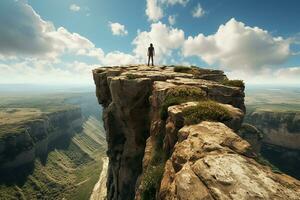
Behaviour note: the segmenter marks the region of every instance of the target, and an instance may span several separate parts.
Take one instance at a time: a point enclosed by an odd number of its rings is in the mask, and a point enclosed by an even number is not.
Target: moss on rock
[[[161,107],[160,112],[161,119],[165,120],[168,116],[168,107],[173,105],[177,105],[188,101],[197,101],[205,99],[206,95],[206,93],[201,89],[196,87],[188,86],[180,86],[173,88],[168,91],[164,101]]]
[[[202,121],[219,121],[221,122],[229,120],[232,118],[228,110],[216,102],[209,100],[207,101],[202,101],[198,103],[198,105],[186,108],[183,111],[184,123],[188,125],[196,124],[201,122]]]

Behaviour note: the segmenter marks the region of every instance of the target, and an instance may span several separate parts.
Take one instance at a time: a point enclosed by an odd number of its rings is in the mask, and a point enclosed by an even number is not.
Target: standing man
[[[150,57],[152,62],[152,66],[154,66],[153,59],[153,58],[155,55],[155,51],[152,43],[151,43],[149,48],[148,49],[148,55],[147,53],[148,57],[148,67],[150,64]]]

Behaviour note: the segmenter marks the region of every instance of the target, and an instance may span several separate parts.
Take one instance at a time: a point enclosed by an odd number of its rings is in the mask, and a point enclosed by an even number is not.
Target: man
[[[154,66],[153,62],[153,58],[155,55],[155,51],[152,43],[151,43],[149,48],[148,49],[148,55],[147,53],[148,57],[148,67],[150,64],[150,59],[151,57],[152,65],[153,66]]]

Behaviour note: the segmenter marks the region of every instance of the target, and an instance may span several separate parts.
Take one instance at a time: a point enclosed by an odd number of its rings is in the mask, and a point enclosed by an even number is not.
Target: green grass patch
[[[179,87],[172,88],[168,91],[164,101],[161,106],[160,111],[160,115],[161,119],[165,120],[168,116],[168,107],[173,105],[177,105],[185,102],[192,101],[197,101],[205,99],[206,93],[202,90],[199,88],[194,87],[190,86],[177,86]]]
[[[192,70],[192,68],[191,67],[183,66],[174,66],[174,72],[187,73],[191,72]]]
[[[163,145],[164,133],[160,132],[155,136],[154,137],[154,143],[151,160],[150,161],[142,181],[142,200],[152,200],[157,198],[155,198],[158,188],[159,190],[160,185],[163,175],[164,171],[164,167],[168,157],[166,153],[163,149]]]
[[[186,108],[183,111],[184,120],[185,124],[190,125],[199,123],[202,121],[221,121],[219,122],[230,120],[231,116],[228,110],[220,105],[216,102],[208,100],[209,101],[202,101],[198,103],[198,105]]]
[[[164,164],[160,164],[162,165],[153,166],[149,166],[146,172],[145,172],[142,184],[143,189],[142,196],[142,200],[151,200],[155,199],[157,188],[159,187],[164,171]]]
[[[138,78],[138,76],[133,74],[126,74],[127,79],[131,80],[134,79]]]
[[[228,86],[238,87],[243,88],[245,87],[244,81],[243,83],[243,80],[227,80],[229,79],[225,80],[221,83]]]

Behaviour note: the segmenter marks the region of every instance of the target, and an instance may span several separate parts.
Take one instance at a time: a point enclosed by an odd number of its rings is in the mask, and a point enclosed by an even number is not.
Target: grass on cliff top
[[[168,116],[168,107],[173,105],[177,105],[185,102],[192,101],[197,101],[205,99],[206,93],[202,90],[199,88],[194,87],[190,86],[177,86],[179,87],[171,88],[167,93],[165,99],[161,106],[160,111],[160,115],[161,119],[165,120]]]
[[[184,66],[174,66],[174,72],[187,73],[191,72],[193,68],[192,67]]]
[[[231,119],[231,116],[228,110],[216,102],[209,100],[205,101],[199,101],[198,105],[186,108],[183,111],[184,123],[187,125],[197,124],[201,122],[202,121],[216,121],[221,122],[226,121]]]
[[[138,76],[134,74],[126,74],[127,79],[132,80],[138,78]]]
[[[243,80],[234,80],[224,79],[226,80],[222,81],[223,86],[224,85],[236,87],[245,88],[245,84],[244,84]]]

